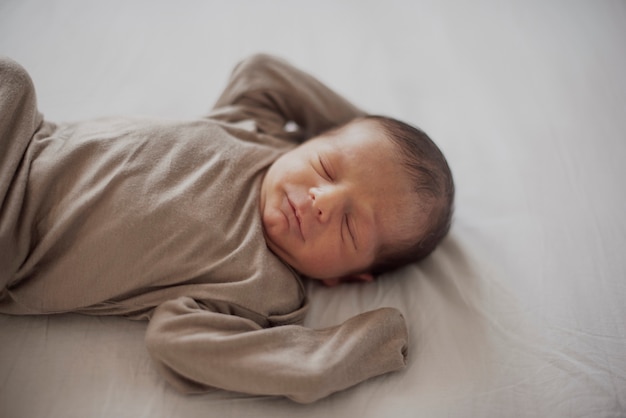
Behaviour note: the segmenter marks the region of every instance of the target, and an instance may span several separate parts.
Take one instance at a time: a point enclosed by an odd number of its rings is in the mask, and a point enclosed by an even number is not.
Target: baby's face
[[[332,133],[315,138],[284,154],[270,167],[262,183],[260,208],[266,241],[271,250],[300,273],[311,278],[324,279],[335,279],[366,271],[371,266],[380,247],[406,234],[402,220],[409,218],[411,187],[398,160],[393,144],[384,135],[375,123],[370,121],[356,121]]]

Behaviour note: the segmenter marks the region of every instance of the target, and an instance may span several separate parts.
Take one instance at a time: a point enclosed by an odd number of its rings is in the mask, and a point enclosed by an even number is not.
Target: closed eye
[[[349,234],[351,240],[355,248],[356,249],[357,249],[356,240],[352,229],[350,225],[350,220],[347,214],[344,217],[344,221]]]
[[[334,179],[332,175],[330,173],[328,169],[321,156],[319,158],[319,162],[322,169],[323,173],[327,180],[332,181],[330,182],[334,181]]]

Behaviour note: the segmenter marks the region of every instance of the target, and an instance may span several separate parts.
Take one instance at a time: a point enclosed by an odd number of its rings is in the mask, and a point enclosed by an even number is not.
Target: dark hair
[[[380,249],[375,261],[369,270],[374,274],[379,274],[421,260],[430,254],[448,233],[451,225],[454,208],[454,196],[455,190],[452,174],[444,155],[428,135],[421,130],[408,124],[389,117],[377,115],[369,115],[360,119],[372,121],[381,127],[386,137],[396,145],[402,163],[413,185],[413,189],[419,200],[416,204],[419,208],[420,215],[426,219],[425,230],[420,231],[421,227],[416,227],[415,232],[409,240],[384,246]]]

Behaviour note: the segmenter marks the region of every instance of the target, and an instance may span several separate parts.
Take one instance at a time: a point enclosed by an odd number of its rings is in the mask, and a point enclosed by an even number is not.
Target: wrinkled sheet
[[[256,397],[221,391],[194,397],[179,395],[156,373],[143,344],[146,323],[124,319],[70,315],[43,317],[0,317],[0,417],[175,416],[336,417],[621,417],[626,416],[626,199],[623,184],[626,174],[626,3],[619,1],[399,1],[380,2],[196,1],[64,1],[3,0],[0,4],[0,53],[19,61],[33,76],[41,109],[49,121],[67,121],[114,115],[135,115],[182,119],[205,114],[217,97],[236,61],[259,50],[280,55],[310,72],[368,111],[392,115],[423,127],[447,154],[457,185],[456,217],[450,234],[441,247],[425,262],[387,275],[374,284],[325,288],[309,282],[311,309],[305,324],[311,327],[330,326],[363,311],[389,305],[400,309],[408,319],[410,336],[409,366],[403,371],[379,377],[311,405],[298,405],[285,399]]]

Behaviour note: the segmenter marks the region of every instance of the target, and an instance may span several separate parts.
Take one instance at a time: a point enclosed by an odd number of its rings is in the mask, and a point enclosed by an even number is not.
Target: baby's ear
[[[341,283],[348,282],[371,282],[374,280],[374,276],[369,273],[362,273],[360,274],[354,274],[337,278],[326,279],[320,280],[328,287],[333,287]]]
[[[345,277],[347,281],[357,281],[370,282],[374,281],[374,275],[370,273],[363,273],[359,274],[356,274]]]
[[[330,279],[322,279],[321,281],[324,285],[328,287],[332,287],[336,286],[341,283],[342,278],[332,278]]]

